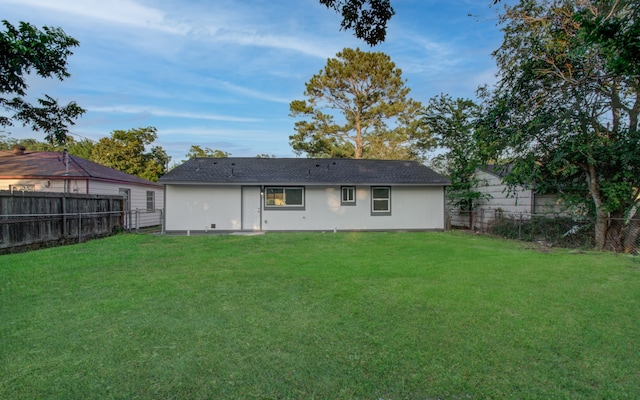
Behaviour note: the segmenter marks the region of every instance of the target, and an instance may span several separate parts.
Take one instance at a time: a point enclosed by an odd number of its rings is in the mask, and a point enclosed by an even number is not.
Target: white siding
[[[495,175],[480,170],[476,172],[479,182],[477,190],[492,196],[488,199],[482,199],[477,202],[475,206],[476,209],[483,208],[500,209],[506,213],[521,213],[519,212],[530,213],[533,211],[532,204],[532,191],[517,187],[514,192],[509,193],[506,185],[502,183],[501,178]]]
[[[340,186],[306,186],[305,191],[305,206],[303,210],[289,209],[265,209],[264,204],[259,204],[262,210],[261,221],[261,230],[268,231],[308,230],[363,230],[444,229],[444,187],[409,187],[395,186],[391,187],[391,215],[371,216],[371,187],[359,185],[356,189],[356,206],[342,206],[340,200]],[[242,200],[241,187],[198,186],[166,185],[167,202],[166,231],[192,231],[241,230]],[[215,223],[217,228],[210,228]]]
[[[189,230],[194,231],[241,230],[241,186],[230,187],[212,186],[198,186],[166,185],[166,231],[184,231]],[[211,228],[212,224],[215,224],[215,228]]]
[[[444,229],[443,189],[422,187],[391,187],[391,215],[371,215],[371,190],[369,186],[357,186],[356,191],[356,206],[342,206],[340,200],[340,187],[306,187],[305,194],[305,210],[263,210],[263,230],[375,230],[398,229]]]
[[[15,190],[20,190],[20,186],[31,186],[35,189],[32,191],[43,192],[54,192],[56,193],[65,192],[65,180],[59,179],[0,179],[0,190],[11,190],[12,187]],[[86,179],[73,179],[69,181],[69,192],[80,194],[87,194],[87,184]]]
[[[120,189],[130,189],[130,209],[132,213],[131,228],[161,225],[162,211],[164,208],[164,189],[152,186],[136,185],[128,183],[118,183],[99,181],[89,181],[89,194],[108,195],[120,195]],[[147,191],[153,191],[155,194],[155,206],[153,211],[147,210]]]

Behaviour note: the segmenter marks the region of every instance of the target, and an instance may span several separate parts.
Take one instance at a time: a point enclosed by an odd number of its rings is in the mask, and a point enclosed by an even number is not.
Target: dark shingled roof
[[[501,165],[493,164],[489,164],[487,165],[479,168],[479,169],[492,174],[500,178],[504,178],[506,176],[510,173],[512,168],[512,164]]]
[[[420,185],[448,185],[449,181],[444,177],[416,161],[390,160],[321,159],[297,158],[194,158],[177,167],[159,179],[159,183],[170,184],[277,184],[300,185],[329,184],[397,184]]]
[[[29,178],[52,179],[79,178],[144,185],[162,186],[157,183],[116,170],[76,156],[69,155],[68,175],[63,153],[55,152],[25,152],[17,155],[14,151],[0,151],[0,178]]]

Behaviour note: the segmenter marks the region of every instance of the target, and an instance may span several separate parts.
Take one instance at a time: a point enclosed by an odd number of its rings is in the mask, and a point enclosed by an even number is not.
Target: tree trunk
[[[596,212],[595,231],[594,239],[595,241],[595,249],[600,251],[605,248],[607,233],[609,222],[609,214],[603,210],[603,207],[595,165],[588,165],[586,172],[586,177],[589,190],[590,193],[594,202]]]
[[[355,128],[356,132],[355,143],[355,149],[354,158],[357,159],[361,159],[363,150],[362,129],[360,117],[360,113],[359,111],[356,117],[356,121]]]

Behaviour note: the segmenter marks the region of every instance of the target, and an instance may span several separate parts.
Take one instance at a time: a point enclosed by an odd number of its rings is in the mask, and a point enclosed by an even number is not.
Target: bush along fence
[[[595,226],[593,219],[587,217],[564,214],[536,214],[520,212],[516,213],[508,213],[499,209],[484,208],[471,211],[448,210],[448,224],[450,229],[470,229],[477,232],[491,234],[506,238],[535,242],[544,246],[589,249],[594,247]],[[640,221],[637,217],[630,219],[610,219],[605,250],[640,255]]]
[[[124,202],[122,196],[30,192],[18,193],[0,192],[0,254],[22,251],[61,244],[81,242],[88,239],[107,236],[126,228],[123,210]]]

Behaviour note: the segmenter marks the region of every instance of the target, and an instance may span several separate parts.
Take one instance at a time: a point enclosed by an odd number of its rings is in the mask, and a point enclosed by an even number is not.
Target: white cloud
[[[101,20],[117,24],[121,24],[179,34],[183,34],[187,32],[186,27],[177,24],[168,20],[165,13],[159,9],[145,6],[134,1],[124,0],[111,0],[107,1],[99,0],[68,0],[62,1],[40,0],[6,0],[4,2],[15,3],[22,5],[47,9],[56,12],[72,14],[81,17]]]
[[[278,103],[289,104],[290,99],[281,97],[274,96],[271,94],[261,92],[234,84],[230,82],[213,79],[209,80],[217,87],[221,87],[228,91],[245,96],[251,98],[266,100],[272,102]]]
[[[335,49],[320,45],[322,41],[306,39],[302,30],[290,34],[277,34],[278,25],[266,25],[260,21],[264,16],[252,18],[247,16],[255,15],[254,11],[244,7],[244,10],[224,10],[213,16],[209,13],[200,14],[197,7],[183,8],[179,7],[163,9],[145,5],[138,1],[128,0],[2,0],[0,3],[12,4],[78,16],[78,22],[93,19],[115,25],[122,25],[139,29],[197,38],[203,41],[286,50],[304,54],[312,57],[325,58],[333,54]],[[255,26],[262,26],[263,30],[257,31]],[[243,7],[240,3],[236,7]]]
[[[87,110],[93,112],[111,113],[132,114],[144,114],[159,117],[190,119],[208,120],[232,122],[258,122],[261,120],[254,118],[248,118],[204,113],[182,112],[158,108],[132,105],[122,105],[118,106],[111,106],[107,107],[93,106],[86,106]]]

